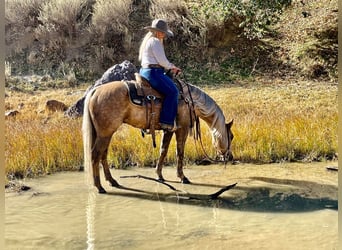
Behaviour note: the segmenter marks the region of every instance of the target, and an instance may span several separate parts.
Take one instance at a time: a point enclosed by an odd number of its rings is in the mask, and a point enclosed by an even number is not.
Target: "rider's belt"
[[[162,65],[156,64],[148,64],[148,68],[165,68],[161,66]]]

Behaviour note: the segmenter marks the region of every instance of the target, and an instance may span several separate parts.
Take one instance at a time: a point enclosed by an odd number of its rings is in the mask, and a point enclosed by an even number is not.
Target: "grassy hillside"
[[[280,16],[280,21],[273,26],[272,36],[268,37],[265,42],[272,47],[271,53],[274,58],[281,62],[280,66],[276,65],[283,76],[286,74],[297,76],[302,76],[313,79],[326,79],[337,80],[338,33],[337,21],[338,15],[338,2],[333,0],[321,1],[307,1],[294,1],[290,8]],[[268,64],[263,67],[267,68]]]
[[[228,83],[243,78],[264,75],[275,77],[298,77],[337,80],[337,0],[317,0],[235,1],[214,0],[210,2],[194,0],[174,1],[118,0],[115,5],[105,0],[18,0],[14,1],[6,0],[6,59],[11,67],[11,74],[15,75],[38,74],[43,75],[47,74],[53,78],[75,78],[78,82],[96,80],[106,69],[127,59],[138,65],[137,57],[139,44],[145,32],[142,27],[149,25],[154,18],[166,18],[176,36],[166,43],[168,57],[187,72],[189,79],[203,82]]]

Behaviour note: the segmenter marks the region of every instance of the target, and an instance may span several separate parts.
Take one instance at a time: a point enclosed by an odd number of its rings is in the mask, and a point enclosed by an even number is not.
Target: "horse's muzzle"
[[[228,152],[223,153],[219,153],[217,157],[216,158],[217,160],[226,162],[231,161],[235,160],[234,159],[233,155],[231,151],[231,150],[226,151]]]
[[[229,149],[226,155],[227,162],[228,161],[233,161],[234,159],[233,154]]]

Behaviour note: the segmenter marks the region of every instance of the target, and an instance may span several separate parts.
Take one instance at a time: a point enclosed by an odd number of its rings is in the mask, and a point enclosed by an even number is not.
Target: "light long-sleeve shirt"
[[[149,64],[158,64],[165,68],[166,70],[171,68],[175,66],[167,60],[165,53],[164,48],[161,42],[158,38],[154,37],[150,37],[152,38],[149,38],[145,45],[145,47],[143,51],[142,56],[141,64],[143,68],[147,68]]]

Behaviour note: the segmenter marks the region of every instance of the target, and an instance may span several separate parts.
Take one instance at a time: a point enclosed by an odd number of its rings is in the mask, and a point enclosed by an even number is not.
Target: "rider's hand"
[[[181,69],[175,66],[171,68],[172,73],[176,76],[180,73],[181,73]]]

